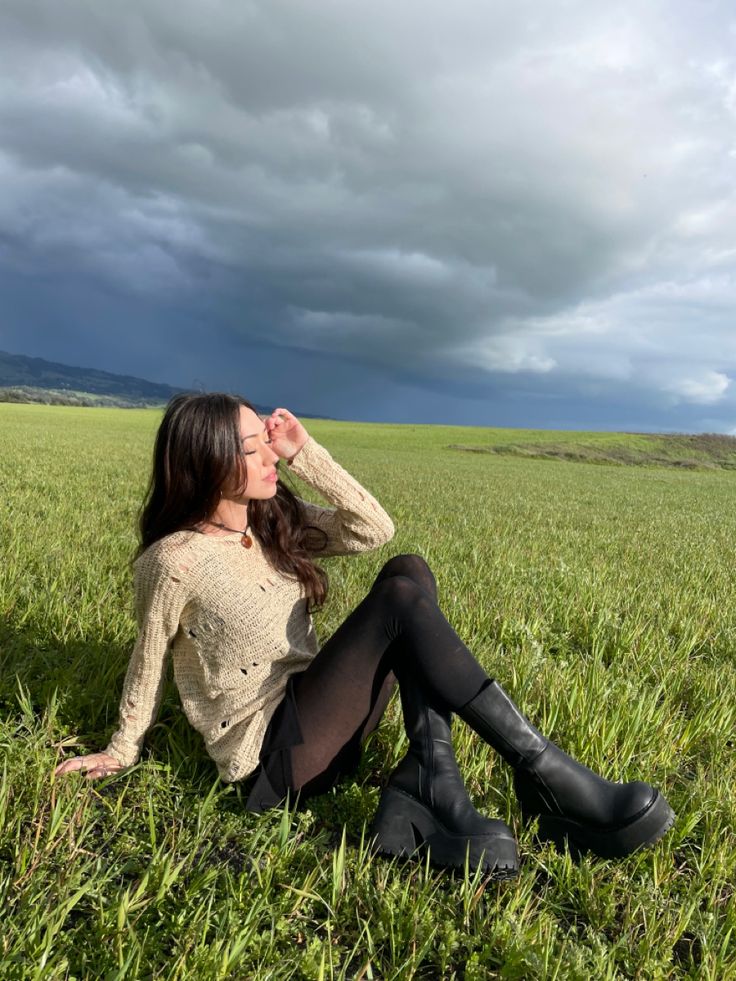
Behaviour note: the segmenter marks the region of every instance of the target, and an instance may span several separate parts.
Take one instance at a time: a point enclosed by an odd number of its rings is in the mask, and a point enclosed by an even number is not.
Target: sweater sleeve
[[[309,549],[317,556],[343,555],[368,551],[384,544],[392,538],[395,530],[392,520],[375,498],[336,462],[327,450],[310,437],[289,464],[289,469],[326,498],[335,508],[324,508],[312,503],[301,501],[305,513],[306,523],[318,527],[325,535],[313,533],[314,547]]]
[[[136,563],[134,582],[138,635],[126,672],[120,704],[118,728],[104,751],[126,767],[136,763],[140,755],[145,734],[156,718],[166,678],[166,666],[169,647],[178,630],[180,614],[187,600],[186,587],[180,573],[169,571],[145,552]]]

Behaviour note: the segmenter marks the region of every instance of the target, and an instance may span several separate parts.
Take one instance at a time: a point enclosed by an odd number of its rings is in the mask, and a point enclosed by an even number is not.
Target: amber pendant
[[[245,548],[251,548],[252,544],[253,544],[252,539],[248,534],[244,534],[241,539],[241,545]]]

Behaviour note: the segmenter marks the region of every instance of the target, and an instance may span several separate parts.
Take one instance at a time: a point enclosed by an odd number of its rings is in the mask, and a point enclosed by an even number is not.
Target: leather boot
[[[437,710],[428,703],[422,690],[410,682],[400,688],[405,725],[409,741],[408,751],[390,777],[370,829],[371,836],[375,836],[373,849],[380,854],[405,856],[428,850],[431,862],[437,866],[463,868],[467,858],[470,869],[479,867],[499,878],[512,878],[518,873],[518,855],[512,831],[504,822],[483,817],[472,805],[457,765],[451,741],[450,713]]]
[[[573,759],[548,740],[524,718],[500,685],[494,680],[457,713],[514,768],[514,785],[523,816],[528,819],[539,817],[539,836],[554,841],[558,848],[566,842],[579,851],[590,851],[602,857],[622,857],[657,841],[674,823],[675,815],[665,799],[655,788],[644,782],[616,783],[608,781]]]

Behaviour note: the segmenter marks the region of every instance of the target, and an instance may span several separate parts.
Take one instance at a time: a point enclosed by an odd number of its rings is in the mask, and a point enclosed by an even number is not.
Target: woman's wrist
[[[296,457],[301,451],[308,441],[310,437],[308,436],[292,456],[286,460],[288,465],[291,465]]]

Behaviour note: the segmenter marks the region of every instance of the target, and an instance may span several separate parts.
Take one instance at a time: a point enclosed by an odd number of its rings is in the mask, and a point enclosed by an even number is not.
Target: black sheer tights
[[[451,709],[460,708],[474,697],[489,679],[445,618],[438,605],[435,578],[426,562],[418,555],[398,555],[386,563],[365,598],[324,645],[306,670],[294,678],[294,695],[304,742],[291,747],[292,791],[300,790],[302,798],[323,792],[357,765],[362,741],[378,725],[395,684],[422,684],[429,698]]]

